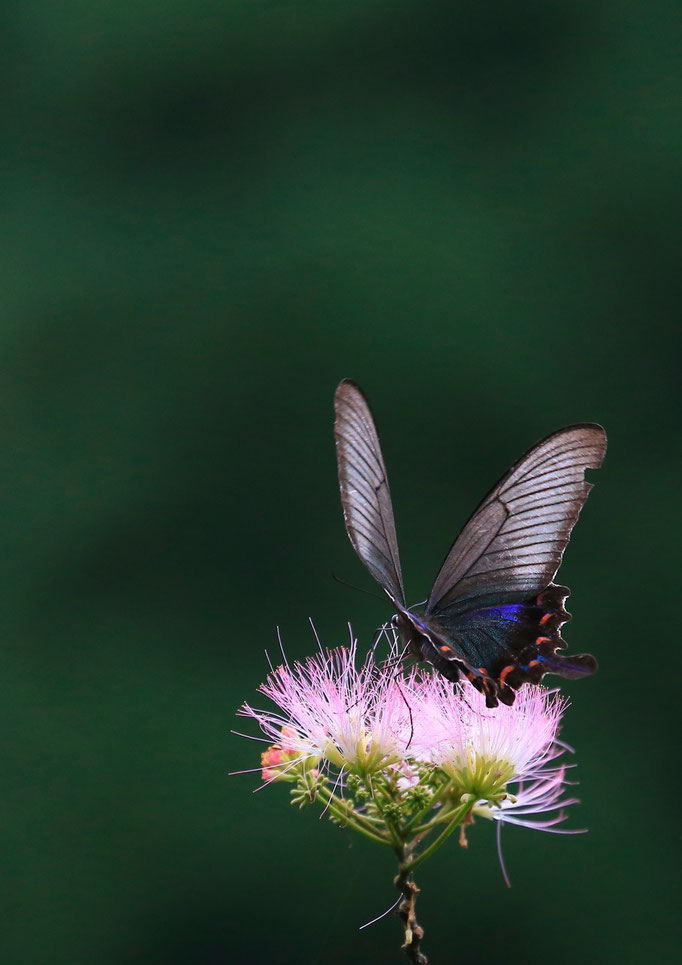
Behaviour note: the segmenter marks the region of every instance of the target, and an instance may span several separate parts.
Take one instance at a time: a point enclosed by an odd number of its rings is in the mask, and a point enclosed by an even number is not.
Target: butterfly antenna
[[[332,571],[331,576],[334,581],[348,588],[352,589],[376,599],[382,600],[385,599],[378,594],[364,588],[359,587],[344,580],[339,577]]]

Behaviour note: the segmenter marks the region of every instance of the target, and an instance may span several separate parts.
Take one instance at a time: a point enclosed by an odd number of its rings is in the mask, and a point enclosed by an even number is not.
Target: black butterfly
[[[578,516],[592,486],[584,478],[584,470],[600,468],[606,449],[606,434],[600,425],[587,423],[566,427],[547,437],[522,457],[485,497],[452,545],[424,606],[406,608],[390,491],[378,437],[368,402],[357,384],[344,379],[335,394],[335,434],[341,497],[347,534],[358,555],[398,609],[393,620],[409,653],[432,664],[448,680],[457,681],[461,673],[485,696],[487,707],[514,703],[515,691],[525,682],[538,683],[548,671],[568,678],[594,674],[598,663],[589,653],[567,657],[556,652],[565,645],[559,630],[571,617],[563,607],[570,589],[552,583]]]

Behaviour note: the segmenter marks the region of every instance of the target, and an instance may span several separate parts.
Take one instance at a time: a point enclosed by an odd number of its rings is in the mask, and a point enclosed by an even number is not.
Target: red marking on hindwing
[[[449,653],[453,653],[452,648],[446,645],[440,645],[440,649],[442,653],[446,654]]]
[[[509,673],[514,669],[514,665],[508,665],[500,672],[499,677],[499,682],[500,686],[504,686],[504,682]]]
[[[540,645],[543,643],[547,642],[551,642],[551,638],[549,637],[544,636],[540,636],[536,638],[536,645]]]
[[[543,625],[550,620],[553,615],[551,612],[547,612],[540,620],[539,623],[541,626]]]

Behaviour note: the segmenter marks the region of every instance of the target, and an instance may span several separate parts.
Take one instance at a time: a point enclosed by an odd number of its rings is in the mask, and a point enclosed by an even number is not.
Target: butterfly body
[[[409,653],[432,664],[437,671],[453,682],[463,676],[485,695],[487,706],[513,703],[516,690],[525,682],[538,683],[547,672],[575,678],[595,672],[597,664],[591,655],[564,656],[556,652],[566,646],[559,631],[570,618],[564,607],[569,589],[552,583],[577,517],[591,487],[584,479],[584,469],[599,467],[606,449],[605,431],[595,423],[570,426],[547,437],[525,455],[486,496],[451,547],[424,606],[406,607],[388,481],[374,422],[363,392],[351,381],[343,381],[337,389],[335,430],[341,495],[347,532],[355,550],[396,607],[394,622]]]
[[[403,645],[411,656],[428,662],[445,678],[454,682],[458,681],[464,666],[460,660],[456,659],[457,653],[438,632],[437,628],[428,626],[414,613],[408,610],[398,614],[393,618],[393,624],[400,633]]]

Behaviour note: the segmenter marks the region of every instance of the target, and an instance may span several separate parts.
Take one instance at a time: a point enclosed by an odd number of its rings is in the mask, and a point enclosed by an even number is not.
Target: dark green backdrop
[[[433,965],[477,963],[674,962],[677,948],[679,625],[679,371],[682,109],[677,2],[568,0],[351,0],[320,2],[189,0],[71,4],[10,0],[3,12],[1,352],[2,520],[0,875],[4,887],[0,958],[7,965],[86,962],[107,965],[399,962],[399,924],[390,918],[357,932],[393,901],[391,856],[289,805],[285,787],[251,793],[258,776],[228,777],[228,771],[256,765],[258,748],[229,734],[240,701],[253,698],[279,623],[291,658],[313,651],[309,615],[329,646],[345,642],[349,619],[364,642],[389,612],[385,604],[333,583],[331,572],[370,587],[342,529],[332,441],[332,392],[341,376],[360,380],[373,402],[390,471],[409,598],[421,599],[459,525],[499,474],[539,437],[568,422],[597,419],[609,429],[610,451],[570,547],[561,577],[572,586],[570,645],[599,655],[601,673],[566,689],[573,699],[563,736],[576,747],[582,804],[571,817],[590,834],[566,838],[509,828],[504,837],[513,889],[503,884],[488,823],[475,826],[466,854],[452,841],[421,873],[421,916]]]

